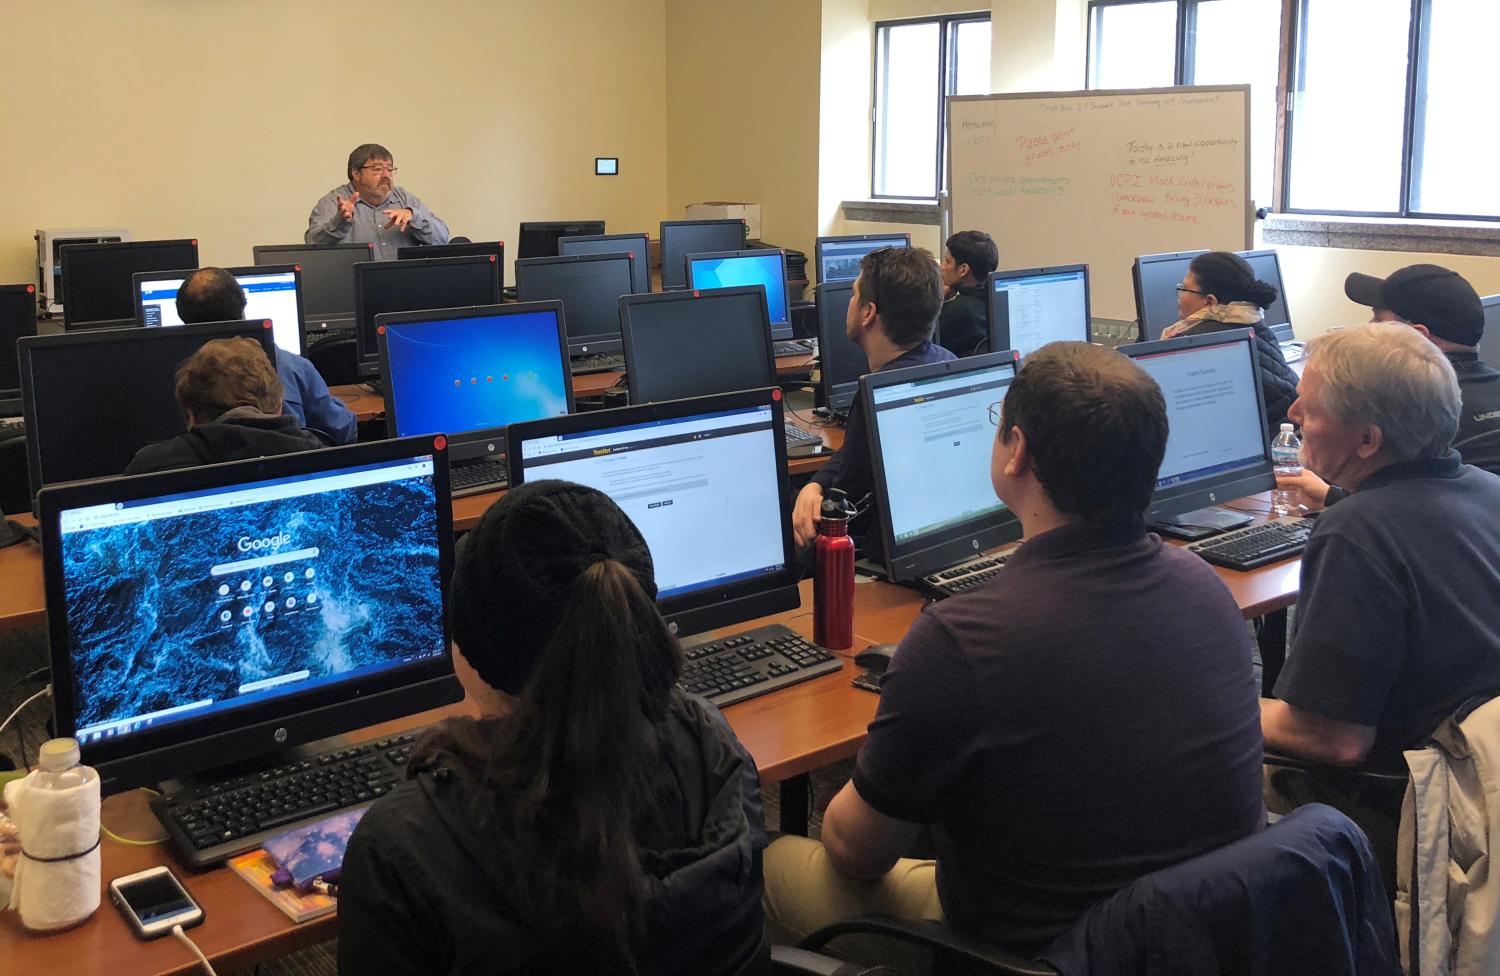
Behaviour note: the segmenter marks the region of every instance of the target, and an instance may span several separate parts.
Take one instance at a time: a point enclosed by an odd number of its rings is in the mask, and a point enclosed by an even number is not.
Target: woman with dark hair
[[[1164,338],[1251,327],[1255,332],[1258,363],[1260,368],[1266,421],[1270,430],[1275,431],[1287,418],[1287,412],[1297,396],[1298,378],[1287,364],[1275,336],[1263,322],[1263,311],[1279,297],[1275,287],[1256,278],[1248,262],[1236,254],[1216,251],[1203,253],[1192,260],[1182,283],[1176,286],[1180,320],[1162,333]]]
[[[566,481],[542,481],[519,486],[490,508],[460,546],[452,600],[455,668],[479,717],[446,720],[417,743],[404,781],[370,809],[350,840],[341,879],[339,969],[346,976],[430,973],[751,974],[770,969],[761,909],[763,830],[756,768],[717,709],[677,688],[682,652],[656,609],[652,558],[637,528],[607,495]]]

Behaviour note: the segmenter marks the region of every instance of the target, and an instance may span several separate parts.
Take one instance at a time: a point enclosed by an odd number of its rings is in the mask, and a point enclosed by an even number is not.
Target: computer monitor
[[[1484,331],[1479,347],[1481,359],[1493,368],[1500,369],[1500,294],[1482,297],[1481,301],[1484,311]]]
[[[1169,429],[1166,448],[1147,518],[1154,523],[1206,524],[1195,510],[1273,488],[1275,483],[1253,332],[1246,328],[1123,346],[1120,350],[1144,369],[1158,384],[1166,401]]]
[[[687,286],[686,256],[690,254],[736,251],[744,248],[747,231],[744,221],[739,219],[713,219],[706,220],[662,221],[659,228],[661,256],[661,281],[664,290],[681,289]]]
[[[379,351],[375,328],[375,316],[385,313],[495,305],[500,302],[501,292],[498,261],[495,255],[461,257],[362,262],[354,265],[357,369],[360,376],[376,376],[379,372]]]
[[[1091,341],[1087,266],[1082,264],[1041,268],[993,272],[988,277],[989,350],[1013,349],[1024,358],[1042,346],[1055,341]]]
[[[688,255],[688,287],[693,290],[705,290],[742,286],[760,286],[765,290],[770,336],[777,341],[793,337],[786,283],[786,260],[784,252],[779,249],[758,249],[741,251],[694,253]]]
[[[825,408],[834,413],[842,413],[848,410],[858,392],[859,378],[869,372],[868,358],[863,350],[847,337],[847,312],[853,289],[853,279],[838,279],[819,283],[816,290],[818,321],[818,340],[819,372]]]
[[[624,297],[618,305],[631,404],[649,403],[774,385],[775,361],[767,326],[764,292],[759,286],[746,286],[704,291],[688,291]]]
[[[518,258],[553,257],[559,255],[558,242],[560,238],[604,234],[606,225],[604,220],[521,222],[519,234]]]
[[[1283,327],[1290,328],[1292,322],[1287,305],[1285,288],[1282,279],[1277,251],[1273,249],[1234,252],[1247,261],[1256,279],[1268,283],[1277,290],[1277,299],[1263,311],[1263,323],[1275,332]]]
[[[301,355],[303,327],[300,269],[295,265],[225,268],[235,278],[246,296],[245,320],[272,320],[275,343],[280,349]],[[177,293],[191,271],[164,271],[135,274],[136,322],[144,327],[179,326],[185,324],[176,309]]]
[[[492,255],[496,257],[502,288],[504,284],[505,250],[504,241],[498,242],[477,242],[437,245],[425,245],[405,246],[397,248],[397,259],[402,260],[483,255]]]
[[[1132,275],[1141,341],[1160,339],[1163,330],[1179,321],[1176,286],[1184,281],[1192,260],[1208,251],[1196,250],[1137,256],[1132,269]],[[1256,278],[1277,288],[1278,297],[1264,312],[1263,322],[1274,331],[1279,327],[1290,327],[1291,322],[1280,272],[1279,259],[1275,250],[1233,251],[1246,260]]]
[[[21,400],[17,342],[22,336],[35,336],[37,328],[37,307],[36,286],[31,284],[0,285],[0,416],[13,416],[21,414]]]
[[[198,243],[195,239],[69,244],[64,247],[63,284],[67,297],[64,308],[65,328],[69,330],[131,326],[135,324],[133,275],[138,272],[199,268]]]
[[[820,237],[815,240],[815,259],[819,283],[852,280],[858,277],[861,259],[872,251],[890,247],[911,247],[910,233],[892,234],[851,235]]]
[[[142,446],[186,433],[186,420],[175,401],[175,374],[178,366],[209,340],[237,337],[259,340],[273,363],[275,352],[270,321],[204,323],[183,329],[124,329],[27,337],[18,342],[20,374],[31,490],[35,495],[43,486],[62,482],[120,475]]]
[[[626,253],[634,255],[634,263],[632,293],[637,294],[651,293],[649,251],[649,241],[647,233],[629,233],[625,234],[594,235],[559,238],[558,243],[558,252],[561,257],[583,254]]]
[[[258,245],[253,248],[255,266],[281,266],[292,264],[300,267],[304,323],[303,347],[311,339],[330,332],[348,332],[354,328],[355,307],[353,267],[356,263],[374,261],[374,244],[299,245]]]
[[[996,497],[990,478],[990,457],[997,430],[988,417],[990,407],[1003,399],[1018,370],[1019,356],[1012,350],[869,374],[860,379],[860,396],[868,419],[878,520],[888,578],[899,581],[914,579],[1020,537],[1019,519]]]
[[[588,413],[512,426],[508,429],[510,485],[555,477],[605,491],[625,512],[645,537],[654,563],[660,610],[680,637],[738,623],[799,606],[783,425],[781,390],[767,388]]]
[[[516,296],[521,302],[562,301],[570,357],[615,353],[620,350],[619,299],[632,293],[635,276],[634,267],[636,259],[632,253],[612,253],[521,259],[515,262]]]
[[[251,759],[281,763],[294,746],[460,700],[446,624],[453,534],[442,437],[393,440],[46,489],[38,498],[57,734],[78,739],[84,762],[98,770],[105,794]]]
[[[503,452],[504,429],[512,423],[566,415],[574,409],[561,302],[536,302],[457,309],[383,314],[377,317],[381,370],[386,379],[387,432],[393,437],[447,433],[450,460],[459,461]]]

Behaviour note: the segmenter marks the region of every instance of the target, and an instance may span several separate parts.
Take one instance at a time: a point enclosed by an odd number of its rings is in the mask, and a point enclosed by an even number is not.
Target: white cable
[[[45,696],[50,696],[52,690],[50,683],[28,698],[15,708],[13,712],[2,722],[0,722],[0,733],[2,733],[21,712],[24,709],[34,701]]]
[[[181,925],[177,923],[171,930],[172,934],[192,951],[210,976],[218,976],[214,968],[204,953],[192,939],[186,934]]]

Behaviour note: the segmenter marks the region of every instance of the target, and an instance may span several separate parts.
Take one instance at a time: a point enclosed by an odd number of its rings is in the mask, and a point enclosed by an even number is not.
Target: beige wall
[[[868,0],[822,0],[818,177],[818,234],[839,234],[842,201],[867,197],[870,189],[871,141],[870,117],[874,32],[870,12],[874,5]]]
[[[347,152],[359,143],[375,140],[393,150],[401,182],[447,220],[456,235],[513,241],[521,219],[605,218],[611,231],[652,228],[666,215],[665,0],[447,0],[425,8],[392,0],[257,0],[247,3],[171,0],[52,0],[37,4],[5,3],[6,57],[0,61],[0,130],[12,134],[4,151],[4,204],[0,208],[0,281],[29,281],[34,277],[33,231],[39,227],[121,225],[138,238],[197,236],[204,264],[250,263],[252,244],[300,242],[313,201],[342,181]],[[594,177],[595,155],[619,155],[621,176]]]

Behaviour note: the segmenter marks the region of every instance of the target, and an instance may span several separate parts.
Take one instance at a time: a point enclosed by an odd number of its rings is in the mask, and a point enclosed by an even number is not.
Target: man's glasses
[[[999,427],[1001,420],[1001,402],[995,402],[988,406],[988,414],[990,423],[994,426]]]
[[[397,171],[397,167],[388,163],[371,163],[360,167],[361,170],[372,171],[378,173],[388,173],[394,175]]]

